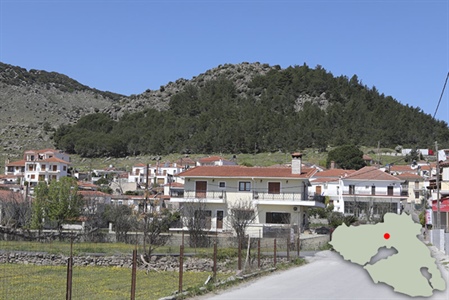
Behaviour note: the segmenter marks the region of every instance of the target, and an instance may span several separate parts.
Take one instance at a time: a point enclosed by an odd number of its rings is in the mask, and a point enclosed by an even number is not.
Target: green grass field
[[[45,266],[10,264],[0,264],[0,300],[19,299],[65,299],[66,289],[66,267],[60,266]],[[129,299],[131,286],[131,269],[114,267],[73,267],[72,299]],[[171,294],[178,289],[179,278],[177,272],[149,272],[137,270],[136,299],[158,299]],[[183,289],[203,285],[206,280],[211,273],[207,272],[184,272]],[[225,274],[220,276],[225,278]]]

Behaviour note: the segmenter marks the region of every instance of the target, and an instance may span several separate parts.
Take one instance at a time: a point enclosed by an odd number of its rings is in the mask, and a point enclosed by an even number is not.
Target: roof
[[[222,157],[218,156],[211,156],[207,157],[204,157],[199,159],[198,161],[201,163],[216,162],[214,161],[227,160]]]
[[[372,159],[369,155],[363,154],[363,160],[366,160],[371,161]]]
[[[6,201],[11,202],[11,201],[22,202],[24,201],[24,194],[23,194],[20,192],[16,192],[9,190],[0,190],[0,198],[2,201]]]
[[[313,173],[315,169],[307,168],[302,168],[301,174],[292,174],[292,169],[287,167],[251,167],[231,165],[232,166],[201,166],[190,169],[178,174],[177,176],[184,177],[217,177],[240,178],[251,178],[255,177],[260,178],[289,178],[308,179]]]
[[[168,183],[163,186],[169,186],[173,188],[178,187],[184,187],[184,184],[176,182],[171,182],[173,183]]]
[[[134,167],[146,167],[146,164],[141,163],[137,163],[139,164],[134,165]]]
[[[402,174],[401,174],[394,176],[400,179],[407,180],[421,181],[424,181],[424,178],[422,176],[412,173],[404,173]]]
[[[83,190],[79,190],[78,193],[82,195],[84,197],[111,197],[111,195],[100,191],[93,191]]]
[[[86,189],[84,188],[98,189],[99,187],[99,186],[89,182],[78,181],[77,184],[79,188]]]
[[[322,172],[318,172],[312,177],[333,177],[335,178],[344,177],[353,173],[357,171],[353,170],[335,169],[328,169],[330,170],[320,171]]]
[[[26,162],[25,160],[18,160],[20,161],[11,162],[5,165],[8,166],[19,166],[24,167]]]
[[[351,174],[344,178],[342,179],[347,180],[370,180],[389,181],[401,181],[400,179],[394,176],[380,170],[375,167],[365,167]]]
[[[416,169],[411,169],[413,168],[409,165],[393,165],[389,167],[390,172],[416,172]]]
[[[325,177],[321,178],[314,179],[310,181],[312,185],[315,184],[322,183],[337,182],[340,180],[336,178],[323,178]]]
[[[42,160],[38,161],[41,162],[54,162],[59,163],[70,164],[70,162],[60,159],[56,157],[52,157],[50,158],[49,158]]]
[[[57,152],[59,153],[60,151],[55,149],[49,148],[45,148],[47,149],[33,150],[28,150],[23,153],[46,153],[50,152],[54,153]]]

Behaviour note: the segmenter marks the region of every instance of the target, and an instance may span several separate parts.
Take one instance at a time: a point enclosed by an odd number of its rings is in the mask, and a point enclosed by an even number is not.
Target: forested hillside
[[[349,144],[373,146],[380,142],[383,147],[393,147],[398,146],[428,148],[437,140],[443,148],[448,146],[449,130],[445,122],[435,120],[429,115],[423,113],[421,109],[402,105],[391,97],[379,93],[374,87],[370,88],[361,84],[356,76],[350,78],[343,76],[335,77],[320,66],[312,69],[304,65],[282,69],[278,67],[270,70],[266,74],[254,77],[249,83],[245,93],[231,80],[224,76],[205,82],[202,86],[186,84],[183,90],[171,96],[167,110],[160,111],[149,108],[133,113],[127,113],[116,122],[108,114],[94,114],[82,117],[75,125],[61,125],[54,135],[55,146],[70,153],[76,153],[86,157],[109,156],[121,156],[143,154],[194,153],[240,153],[274,151],[290,151],[312,147],[324,149],[329,145],[334,146]]]

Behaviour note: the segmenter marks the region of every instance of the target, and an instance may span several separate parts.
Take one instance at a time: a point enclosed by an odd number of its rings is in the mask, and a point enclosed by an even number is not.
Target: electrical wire
[[[449,72],[448,71],[445,81],[440,97],[434,114],[433,117],[435,120],[435,117],[441,102],[445,89],[449,76]]]

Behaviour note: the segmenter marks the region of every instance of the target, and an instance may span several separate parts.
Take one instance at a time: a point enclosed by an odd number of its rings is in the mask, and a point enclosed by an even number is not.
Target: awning
[[[444,198],[440,200],[440,212],[449,212],[449,198]],[[434,200],[432,202],[432,210],[436,212],[437,210],[437,202],[438,201]]]

